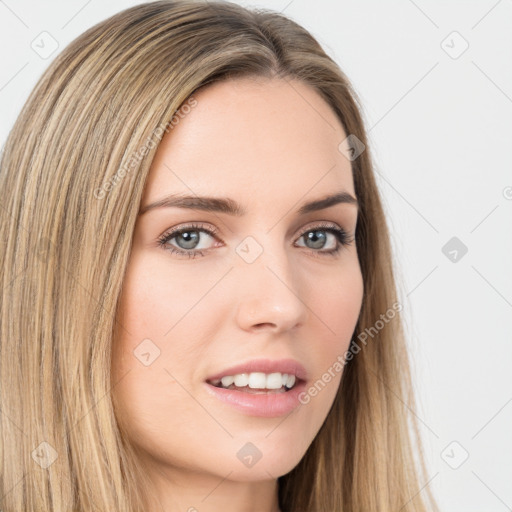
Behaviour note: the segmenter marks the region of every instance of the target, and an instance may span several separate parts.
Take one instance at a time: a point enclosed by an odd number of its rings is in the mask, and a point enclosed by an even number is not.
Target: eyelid
[[[169,229],[164,232],[159,238],[160,239],[172,235],[176,236],[182,232],[195,230],[208,232],[209,234],[217,236],[220,230],[214,226],[206,223],[193,221],[189,223],[185,223]]]
[[[159,246],[171,252],[192,257],[199,255],[203,256],[203,252],[208,252],[215,248],[185,250],[172,246],[168,248],[165,247],[172,238],[184,232],[191,231],[199,231],[204,232],[216,239],[220,230],[214,226],[206,223],[196,221],[177,226],[164,232],[157,240]],[[299,229],[294,237],[294,243],[307,233],[312,231],[319,230],[329,231],[336,237],[337,243],[337,249],[333,250],[317,250],[306,248],[312,253],[319,255],[333,255],[352,243],[356,239],[350,232],[332,221],[312,221]]]
[[[191,231],[199,231],[204,232],[216,239],[219,233],[219,229],[212,225],[201,222],[197,222],[192,222],[183,224],[165,231],[157,240],[158,245],[164,246],[169,240],[180,234],[184,232]],[[206,251],[210,249],[202,249],[202,251]],[[192,252],[195,250],[190,250],[188,252]],[[201,251],[200,249],[195,251]],[[181,250],[177,248],[176,250]]]
[[[165,231],[160,238],[168,236],[171,234],[178,234],[183,231],[196,229],[199,230],[203,230],[213,235],[219,235],[220,230],[213,225],[199,221],[193,221],[182,225],[178,225],[178,226]],[[301,236],[306,232],[313,229],[328,228],[334,228],[349,232],[334,221],[326,221],[318,220],[316,221],[312,221],[295,232],[296,236]]]

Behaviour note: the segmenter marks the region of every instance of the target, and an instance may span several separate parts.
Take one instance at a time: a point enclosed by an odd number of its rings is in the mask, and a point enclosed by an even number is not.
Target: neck
[[[152,488],[149,492],[149,504],[145,510],[151,512],[280,512],[278,501],[278,480],[270,478],[262,481],[234,481],[229,479],[229,474],[224,477],[211,474],[199,473],[182,469],[167,469],[149,473]]]

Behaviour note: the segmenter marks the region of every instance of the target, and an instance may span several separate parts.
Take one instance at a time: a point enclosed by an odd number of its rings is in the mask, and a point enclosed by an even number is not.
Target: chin
[[[300,441],[294,439],[292,435],[286,435],[284,428],[280,435],[273,438],[275,432],[270,434],[267,430],[260,438],[250,437],[241,440],[239,436],[231,442],[234,447],[235,459],[230,458],[225,465],[227,470],[225,474],[232,470],[229,479],[239,481],[254,481],[275,479],[292,471],[300,462],[311,443],[305,441],[303,437]]]
[[[263,462],[263,458],[252,467],[238,467],[232,471],[229,477],[230,480],[240,482],[252,482],[274,480],[292,471],[300,461],[300,458],[297,458],[292,461],[285,461],[279,460]]]

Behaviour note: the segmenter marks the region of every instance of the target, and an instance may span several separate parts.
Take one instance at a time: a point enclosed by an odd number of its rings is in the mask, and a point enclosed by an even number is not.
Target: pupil
[[[189,232],[184,232],[178,235],[177,237],[178,241],[180,238],[185,239],[185,245],[183,246],[179,244],[181,248],[188,249],[193,249],[197,243],[199,239],[199,235],[197,231],[187,231]]]
[[[315,230],[317,231],[312,231],[308,233],[307,238],[307,240],[313,242],[314,246],[311,248],[319,249],[317,248],[322,248],[325,242],[326,236],[324,232],[320,230]],[[320,233],[320,236],[317,235]]]

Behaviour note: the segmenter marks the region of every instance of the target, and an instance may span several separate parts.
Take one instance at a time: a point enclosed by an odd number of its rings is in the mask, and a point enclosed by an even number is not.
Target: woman
[[[58,56],[36,85],[6,142],[0,174],[3,202],[2,245],[1,360],[2,510],[239,511],[282,512],[435,510],[435,505],[425,485],[418,432],[403,403],[412,404],[411,385],[394,281],[388,231],[375,181],[362,120],[349,81],[308,32],[282,15],[220,2],[157,1],[130,8],[89,29]],[[420,455],[418,469],[414,464],[415,449]]]

